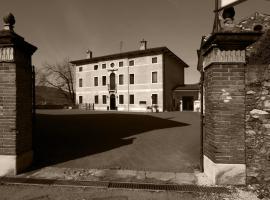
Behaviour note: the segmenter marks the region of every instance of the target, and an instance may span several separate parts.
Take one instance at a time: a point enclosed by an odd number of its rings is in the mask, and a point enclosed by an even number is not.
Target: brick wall
[[[31,151],[32,147],[32,91],[31,66],[28,60],[30,59],[21,58],[17,63],[10,63],[4,62],[0,63],[0,155],[18,155],[25,152]]]
[[[8,63],[2,62],[0,65],[0,155],[15,155],[16,151],[16,87],[15,83],[16,79],[16,65],[12,63]]]
[[[247,65],[246,69],[246,154],[247,176],[247,183],[254,183],[266,181],[270,181],[270,65]]]
[[[245,131],[244,127],[245,119],[245,108],[244,104],[245,100],[244,85],[244,66],[241,64],[212,64],[205,69],[205,94],[205,115],[204,154],[216,163],[233,164],[241,164],[245,163]]]

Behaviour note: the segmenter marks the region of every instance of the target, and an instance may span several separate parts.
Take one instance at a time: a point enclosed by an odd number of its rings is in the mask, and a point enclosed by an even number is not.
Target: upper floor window
[[[119,85],[123,85],[124,83],[124,76],[125,75],[121,74],[119,76]]]
[[[134,66],[134,60],[130,60],[129,62],[129,66]]]
[[[105,86],[106,84],[106,76],[102,76],[102,85]]]
[[[94,70],[98,70],[98,65],[94,65]]]
[[[79,70],[80,72],[83,71],[83,67],[79,67]]]
[[[98,86],[98,77],[94,77],[94,86]]]
[[[102,69],[106,69],[106,64],[104,62],[102,65]]]
[[[81,77],[79,80],[79,87],[83,87],[83,79]]]
[[[119,95],[119,104],[124,104],[124,95]]]
[[[115,65],[116,64],[112,63],[109,65],[113,68]]]
[[[130,74],[129,77],[130,81],[129,79],[130,83],[130,84],[134,84],[134,74]]]
[[[104,95],[102,97],[103,104],[107,104],[107,97],[108,96]]]
[[[129,102],[130,104],[134,104],[134,95],[133,94],[129,96]]]
[[[157,63],[157,57],[153,57],[152,59],[152,63]]]
[[[123,61],[120,61],[119,63],[119,67],[123,67]]]
[[[157,83],[157,72],[152,72],[152,83]]]

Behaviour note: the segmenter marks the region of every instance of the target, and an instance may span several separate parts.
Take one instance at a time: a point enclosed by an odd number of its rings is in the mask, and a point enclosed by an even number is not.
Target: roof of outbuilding
[[[166,53],[174,58],[183,64],[185,68],[189,67],[185,62],[171,51],[166,47],[158,47],[154,48],[150,48],[145,50],[139,50],[126,52],[108,55],[90,58],[88,59],[84,59],[71,61],[71,63],[77,66],[103,61],[105,61],[117,59],[130,58],[134,58],[138,57],[143,56],[153,55]]]
[[[195,84],[187,84],[178,86],[173,90],[175,91],[179,91],[194,90],[199,90],[200,88],[199,84],[197,83]]]

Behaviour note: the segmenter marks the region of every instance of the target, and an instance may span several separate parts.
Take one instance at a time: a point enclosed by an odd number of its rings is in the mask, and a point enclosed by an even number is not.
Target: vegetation
[[[69,102],[74,105],[75,103],[75,81],[74,83],[75,78],[74,75],[75,75],[73,67],[69,61],[69,59],[64,59],[61,63],[51,64],[45,63],[42,68],[42,69],[38,70],[36,74],[36,85],[40,86],[44,86],[56,88]]]

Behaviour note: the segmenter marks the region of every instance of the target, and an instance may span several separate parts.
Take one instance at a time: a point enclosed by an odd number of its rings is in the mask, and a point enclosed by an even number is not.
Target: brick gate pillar
[[[4,17],[4,29],[0,31],[0,176],[5,175],[14,175],[31,165],[33,155],[32,150],[32,70],[31,57],[37,48],[24,41],[25,40],[13,31],[13,26],[15,23],[14,15],[10,14]]]
[[[246,47],[256,41],[261,33],[251,32],[220,32],[214,34],[205,40],[201,47],[201,53],[203,61],[202,65],[204,73],[205,103],[205,117],[203,159],[204,171],[214,184],[246,184],[246,178],[245,143],[245,77]]]

